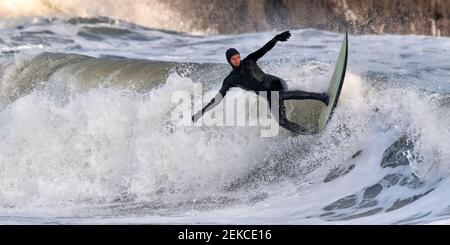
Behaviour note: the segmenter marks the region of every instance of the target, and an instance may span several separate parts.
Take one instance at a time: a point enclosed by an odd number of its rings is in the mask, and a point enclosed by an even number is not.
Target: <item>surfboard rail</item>
[[[318,130],[321,131],[325,128],[328,122],[331,118],[334,111],[337,106],[340,95],[344,82],[347,64],[348,54],[348,36],[347,32],[346,32],[335,67],[327,93],[328,93],[329,97],[329,105],[322,110],[318,120]]]

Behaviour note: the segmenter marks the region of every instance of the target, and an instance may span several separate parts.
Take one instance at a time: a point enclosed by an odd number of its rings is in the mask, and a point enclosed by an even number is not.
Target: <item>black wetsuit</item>
[[[259,94],[259,91],[266,91],[269,107],[271,104],[271,91],[279,91],[279,102],[280,108],[279,121],[279,125],[291,131],[302,134],[306,134],[311,133],[301,126],[287,120],[283,100],[295,99],[297,100],[312,99],[322,101],[327,104],[328,102],[328,95],[321,93],[316,93],[297,90],[293,91],[288,91],[287,85],[282,79],[272,75],[264,73],[258,65],[257,61],[276,45],[277,41],[284,41],[288,39],[291,34],[288,31],[275,37],[263,46],[263,47],[252,53],[242,60],[239,67],[236,67],[232,65],[229,59],[232,55],[239,53],[234,49],[229,49],[227,52],[227,59],[233,69],[230,73],[224,80],[222,86],[219,91],[220,96],[214,98],[202,109],[201,114],[210,109],[211,105],[218,103],[217,98],[223,98],[231,87],[238,87],[247,90],[251,90]],[[279,36],[286,33],[290,35],[285,38],[280,40]],[[193,121],[196,116],[195,114],[193,117]]]

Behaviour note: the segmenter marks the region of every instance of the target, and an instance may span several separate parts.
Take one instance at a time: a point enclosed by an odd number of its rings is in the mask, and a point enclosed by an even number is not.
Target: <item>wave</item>
[[[170,113],[174,106],[169,95],[178,90],[191,92],[199,77],[222,78],[229,68],[219,64],[178,63],[109,57],[95,58],[83,55],[55,53],[41,53],[27,57],[15,57],[2,71],[2,93],[4,97],[4,106],[0,113],[0,179],[4,187],[0,193],[0,211],[5,212],[41,212],[51,216],[128,215],[152,215],[162,216],[183,215],[175,222],[213,222],[218,213],[236,223],[261,222],[269,223],[338,222],[409,223],[438,219],[439,215],[445,215],[445,204],[439,195],[447,186],[449,123],[449,96],[445,94],[432,94],[413,89],[373,87],[359,76],[348,72],[338,110],[324,133],[316,136],[289,137],[284,133],[269,139],[259,137],[257,129],[241,127],[178,127],[170,123]],[[290,76],[311,76],[328,67],[318,63],[310,63],[300,71]],[[277,208],[282,210],[278,221],[261,214],[273,212]],[[212,92],[219,85],[205,78],[206,90]],[[236,218],[242,213],[229,210],[242,205],[246,220]],[[195,217],[185,214],[192,209],[197,210]],[[308,80],[304,79],[302,85],[308,88]],[[435,204],[423,209],[429,201]],[[297,215],[288,215],[295,210]]]
[[[435,222],[449,217],[449,204],[445,197],[450,183],[448,158],[450,110],[445,53],[449,40],[409,36],[352,36],[350,63],[339,105],[326,130],[318,135],[295,137],[284,131],[272,138],[261,138],[257,127],[208,127],[176,126],[170,118],[176,104],[171,102],[171,95],[180,90],[192,95],[196,85],[202,84],[205,104],[215,94],[231,67],[224,62],[223,51],[230,46],[236,47],[244,54],[256,49],[275,33],[257,33],[229,36],[195,37],[183,34],[163,32],[101,17],[71,18],[37,18],[28,23],[3,29],[0,44],[0,179],[3,187],[0,191],[0,222],[44,223],[49,222],[77,223],[118,222],[171,223],[291,223],[295,224],[340,223],[402,224]],[[293,31],[293,40],[281,48],[276,48],[259,63],[263,69],[286,80],[290,88],[319,92],[326,90],[340,40],[338,34],[309,29]],[[248,95],[243,90],[231,89],[229,96]],[[369,43],[383,49],[367,48]]]
[[[49,85],[49,80],[55,86],[70,88],[75,91],[81,91],[101,86],[105,87],[128,88],[137,91],[143,92],[148,91],[166,82],[169,75],[172,71],[189,77],[197,82],[210,86],[209,81],[221,81],[226,71],[226,66],[222,64],[177,63],[173,62],[158,61],[131,59],[120,57],[108,56],[100,58],[95,58],[90,56],[75,54],[42,52],[38,54],[22,54],[3,61],[2,67],[0,67],[1,82],[0,89],[1,96],[0,99],[4,102],[10,102],[29,93],[35,89],[40,89]]]

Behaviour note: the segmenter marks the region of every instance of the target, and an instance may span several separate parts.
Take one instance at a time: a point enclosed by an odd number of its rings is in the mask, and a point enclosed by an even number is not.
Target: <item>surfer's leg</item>
[[[314,132],[311,132],[305,128],[296,123],[292,122],[288,120],[286,114],[286,109],[283,101],[280,96],[279,99],[279,115],[278,122],[280,126],[295,133],[300,134],[310,134]],[[268,98],[270,98],[270,93],[268,93]]]
[[[280,114],[279,125],[284,128],[298,134],[304,134],[302,135],[310,134],[314,133],[310,131],[296,123],[290,121],[286,118],[285,111],[283,116],[282,114],[281,116],[281,111],[282,109],[280,107]]]
[[[270,112],[271,110],[271,92],[279,92],[279,97],[278,95],[279,103],[278,122],[280,126],[288,130],[298,134],[309,134],[314,133],[300,125],[296,123],[289,121],[286,116],[286,109],[283,100],[285,100],[283,94],[288,93],[287,98],[289,99],[291,95],[290,91],[286,91],[287,89],[287,84],[283,80],[279,79],[277,80],[273,80],[271,86],[272,91],[267,91],[267,100]],[[308,97],[308,92],[300,91],[298,92],[304,92],[304,99],[311,99],[311,96]],[[299,93],[295,94],[295,99],[299,99]],[[293,93],[297,91],[292,91]]]
[[[286,109],[283,101],[279,95],[279,111],[278,122],[279,126],[280,126],[288,130],[298,134],[311,134],[314,132],[311,132],[305,128],[296,123],[289,121],[286,116]],[[271,109],[271,102],[272,98],[271,97],[271,92],[273,91],[267,91],[267,99],[269,110],[272,114],[273,113]]]
[[[304,100],[308,99],[317,100],[321,101],[327,105],[328,105],[329,101],[329,96],[325,93],[320,93],[310,92],[298,90],[294,90],[292,91],[281,91],[280,94],[280,99],[283,100]]]

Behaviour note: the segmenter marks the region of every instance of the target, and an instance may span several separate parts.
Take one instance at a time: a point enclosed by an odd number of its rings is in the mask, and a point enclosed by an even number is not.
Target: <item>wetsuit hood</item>
[[[234,69],[239,68],[234,66],[233,66],[231,62],[230,61],[231,57],[236,54],[240,54],[239,53],[235,48],[231,48],[227,50],[226,53],[226,57],[227,61],[233,68]]]

